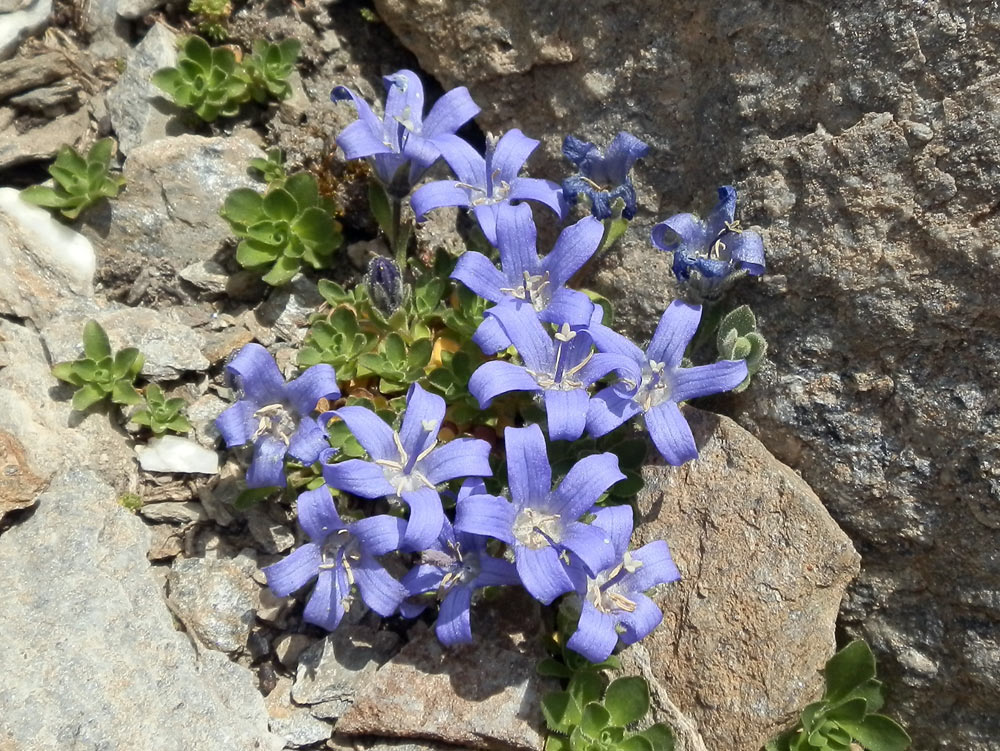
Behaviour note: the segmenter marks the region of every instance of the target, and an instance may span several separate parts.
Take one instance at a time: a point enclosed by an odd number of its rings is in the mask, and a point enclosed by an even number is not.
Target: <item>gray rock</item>
[[[859,556],[802,478],[773,458],[757,440],[730,419],[691,409],[686,411],[700,454],[698,459],[678,469],[657,463],[644,469],[645,487],[636,501],[639,523],[633,536],[633,546],[666,539],[682,576],[681,581],[664,587],[653,598],[665,614],[663,623],[643,641],[654,673],[680,711],[695,721],[709,749],[757,750],[793,720],[798,709],[822,695],[823,682],[820,671],[834,651],[836,616],[847,585],[859,571]]]
[[[159,311],[147,308],[133,308],[127,307],[98,310],[84,306],[77,306],[54,319],[43,329],[43,337],[53,362],[73,360],[82,355],[81,333],[87,320],[94,319],[104,327],[115,351],[128,347],[137,347],[146,356],[141,375],[154,380],[173,380],[187,372],[207,370],[210,364],[201,354],[202,338],[200,334],[175,320],[169,310]]]
[[[82,108],[73,113],[32,128],[23,133],[13,124],[14,116],[13,109],[0,109],[0,170],[28,162],[53,158],[61,147],[68,143],[80,147],[81,134],[86,133],[91,124],[91,119],[87,109]]]
[[[275,639],[274,652],[282,666],[290,670],[295,668],[302,653],[316,641],[313,637],[302,634],[284,634]],[[289,682],[289,692],[291,687]]]
[[[388,660],[399,647],[399,637],[389,631],[376,631],[361,625],[342,625],[339,629],[301,654],[292,695],[295,704],[308,705],[317,717],[332,719],[338,717],[353,701],[360,688],[370,682],[377,668]]]
[[[163,503],[152,503],[144,504],[140,510],[140,514],[149,521],[157,523],[174,523],[187,524],[206,521],[210,518],[201,503],[191,502],[165,502]]]
[[[295,535],[283,519],[279,520],[276,516],[283,517],[282,511],[275,509],[268,509],[261,503],[248,509],[245,514],[248,524],[248,529],[256,542],[260,544],[264,552],[272,554],[280,553],[290,549],[295,544]]]
[[[241,187],[257,188],[261,187],[246,173],[249,159],[266,156],[257,146],[243,136],[207,138],[192,134],[159,140],[133,148],[124,164],[123,173],[129,189],[110,205],[110,215],[107,225],[90,227],[91,238],[102,251],[102,262],[108,273],[121,275],[127,269],[139,270],[153,258],[162,258],[178,271],[196,262],[210,260],[231,233],[228,225],[218,214],[228,192]]]
[[[185,412],[193,428],[195,439],[203,446],[210,448],[215,448],[221,435],[215,425],[215,419],[226,409],[232,405],[214,394],[206,393],[188,405]]]
[[[12,748],[47,750],[65,748],[68,742],[82,750],[129,748],[154,750],[239,748],[278,751],[283,743],[269,733],[263,699],[255,690],[250,672],[217,653],[203,652],[199,658],[188,637],[176,630],[161,594],[150,575],[146,558],[150,534],[141,521],[115,503],[115,491],[91,471],[60,472],[40,499],[33,515],[0,536],[0,564],[5,572],[6,595],[0,602],[0,628],[16,649],[0,650],[0,699],[4,705],[0,734]],[[58,703],[44,699],[55,685],[60,686]]]
[[[86,238],[58,221],[46,210],[22,201],[17,190],[0,187],[0,263],[6,271],[0,278],[0,313],[29,319],[41,327],[73,298],[92,298],[96,260],[93,247]]]
[[[245,569],[226,559],[209,559],[198,558],[175,561],[168,575],[168,595],[186,628],[190,629],[206,647],[225,652],[237,652],[245,646],[254,617],[254,612],[259,606],[259,588]]]
[[[178,271],[181,278],[201,289],[214,294],[222,294],[226,292],[230,277],[224,268],[215,261],[208,260],[194,263]]]
[[[128,19],[139,19],[154,10],[165,4],[166,0],[117,0],[117,5],[116,7],[118,15]]]
[[[773,365],[739,401],[740,420],[779,458],[800,472],[865,554],[863,570],[841,614],[847,633],[871,641],[890,691],[888,706],[927,747],[981,751],[995,748],[1000,687],[991,671],[996,650],[982,637],[1000,625],[1000,561],[994,553],[1000,506],[1000,426],[995,397],[1000,358],[996,335],[1000,229],[1000,122],[995,72],[997,11],[985,0],[954,4],[908,0],[782,3],[605,2],[509,3],[377,0],[377,13],[416,55],[423,69],[447,86],[466,84],[485,110],[477,122],[494,133],[516,125],[546,144],[531,164],[537,177],[567,174],[558,146],[565,130],[604,144],[620,130],[632,132],[654,147],[637,169],[641,211],[622,248],[609,254],[596,280],[631,335],[647,336],[675,290],[667,259],[646,241],[652,223],[679,211],[708,209],[718,184],[735,183],[740,190],[743,224],[764,226],[772,280],[743,286],[731,304],[751,301],[770,343]]]
[[[22,40],[44,28],[52,8],[52,0],[22,0],[16,3],[7,2],[5,8],[0,11],[0,60],[6,59],[14,54]]]
[[[115,85],[108,93],[107,103],[112,126],[119,139],[119,147],[123,154],[128,155],[137,147],[168,136],[171,122],[178,111],[151,82],[151,77],[158,69],[175,65],[177,58],[176,46],[178,38],[169,28],[157,22],[129,55],[125,70]]]
[[[334,751],[461,751],[465,747],[448,744],[437,743],[427,740],[379,738],[361,738],[340,734],[335,734],[328,742],[328,747]]]
[[[89,52],[100,58],[124,57],[129,54],[131,47],[129,43],[131,36],[128,22],[117,14],[117,0],[89,0],[83,8],[82,29],[90,36]]]
[[[301,343],[307,333],[309,318],[325,302],[318,291],[316,283],[300,273],[287,285],[275,290],[256,311],[256,316],[260,324],[274,329],[280,338],[295,345]]]
[[[74,70],[65,56],[55,51],[32,54],[25,54],[0,63],[0,102],[14,95],[35,89],[71,76]]]
[[[299,748],[328,740],[332,733],[332,724],[316,718],[306,709],[293,705],[290,696],[292,681],[283,677],[278,680],[277,684],[267,696],[265,702],[270,719],[269,726],[271,732],[284,738],[286,747]]]

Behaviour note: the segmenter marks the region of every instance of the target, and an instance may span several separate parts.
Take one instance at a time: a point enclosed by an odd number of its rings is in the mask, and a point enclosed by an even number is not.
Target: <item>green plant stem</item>
[[[701,349],[714,342],[722,317],[722,307],[719,302],[706,302],[700,325],[684,355],[694,360],[696,355]]]
[[[392,235],[389,239],[394,253],[396,264],[402,273],[406,268],[406,253],[409,237],[409,233],[406,234],[405,240],[401,239],[402,234],[402,200],[394,196],[390,195],[389,199],[391,210],[391,227]]]

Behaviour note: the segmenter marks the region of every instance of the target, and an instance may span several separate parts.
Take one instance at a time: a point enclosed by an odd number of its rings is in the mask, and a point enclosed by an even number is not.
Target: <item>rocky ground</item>
[[[239,3],[230,26],[235,42],[294,37],[304,43],[291,99],[207,126],[173,108],[148,81],[153,71],[176,61],[175,39],[189,30],[184,4],[152,0],[0,1],[0,186],[0,311],[0,561],[10,592],[0,603],[0,626],[9,646],[0,662],[0,746],[22,749],[426,748],[441,744],[488,749],[541,749],[539,611],[528,603],[499,603],[476,615],[477,645],[443,651],[425,622],[381,621],[359,610],[332,636],[301,623],[301,600],[275,600],[259,571],[303,540],[288,506],[234,507],[240,459],[220,450],[213,421],[232,397],[220,376],[226,357],[245,343],[259,341],[289,368],[319,298],[314,273],[274,291],[235,264],[230,230],[217,213],[228,190],[255,186],[246,162],[279,145],[293,168],[312,169],[342,207],[348,242],[327,277],[356,279],[376,232],[363,209],[364,178],[337,158],[333,136],[354,118],[353,108],[329,102],[330,87],[340,83],[380,102],[379,76],[405,66],[426,72],[429,100],[443,87],[466,84],[482,108],[482,131],[520,127],[547,147],[532,164],[535,174],[559,178],[558,144],[566,130],[599,142],[625,128],[655,146],[637,171],[641,213],[622,246],[595,274],[636,337],[646,335],[674,290],[667,263],[646,241],[650,224],[673,212],[708,204],[715,185],[732,181],[742,192],[745,224],[759,223],[769,252],[769,276],[745,289],[772,344],[771,362],[746,394],[719,404],[738,421],[692,412],[702,459],[683,468],[648,467],[639,541],[667,538],[685,579],[659,596],[665,624],[628,658],[652,682],[660,716],[678,729],[680,749],[756,749],[817,695],[837,624],[873,643],[890,687],[889,707],[912,730],[917,748],[996,749],[998,566],[993,550],[1000,498],[996,476],[998,321],[991,294],[996,275],[998,123],[992,90],[999,16],[986,1],[946,10],[934,3],[722,4],[487,3],[377,2],[374,19],[359,2]],[[131,435],[105,412],[74,413],[50,365],[79,355],[81,326],[91,317],[102,323],[116,347],[138,346],[147,357],[142,376],[189,401],[193,460],[172,467],[135,452]],[[115,137],[127,190],[69,227],[18,201],[13,189],[39,182],[60,144],[86,146],[105,134]],[[454,213],[426,225],[418,239],[422,249],[461,244]],[[136,515],[119,503],[128,492],[143,499]]]

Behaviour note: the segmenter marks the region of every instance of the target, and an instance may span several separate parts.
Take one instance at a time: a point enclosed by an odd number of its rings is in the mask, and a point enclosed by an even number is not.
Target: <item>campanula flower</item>
[[[595,575],[614,563],[614,548],[606,531],[579,520],[606,490],[625,477],[619,470],[617,457],[610,453],[590,455],[577,462],[556,488],[552,489],[552,471],[547,456],[544,436],[537,424],[521,428],[506,428],[504,433],[510,500],[490,495],[469,495],[457,504],[455,528],[460,532],[490,536],[508,544],[513,550],[516,569],[523,585],[540,602],[547,604],[574,587],[563,563],[571,552],[590,573]]]
[[[488,554],[486,548],[488,538],[462,532],[456,532],[447,518],[438,539],[432,547],[421,554],[420,563],[403,577],[402,582],[411,596],[418,597],[434,592],[441,603],[435,628],[439,641],[446,645],[472,642],[470,607],[477,590],[490,586],[519,585],[520,580],[513,564]],[[464,483],[458,494],[459,501],[471,495],[482,495],[486,492],[482,480],[470,480]],[[404,617],[416,617],[426,606],[426,600],[405,600],[400,609]]]
[[[679,403],[694,398],[731,390],[740,384],[747,376],[746,362],[725,360],[713,364],[688,368],[680,367],[684,352],[697,330],[701,316],[701,306],[675,301],[664,312],[647,351],[643,353],[637,346],[623,336],[600,324],[590,326],[590,332],[599,350],[628,356],[634,365],[632,373],[617,383],[598,392],[590,401],[587,417],[587,431],[593,438],[604,435],[633,417],[642,414],[654,445],[669,464],[677,466],[697,457],[697,448],[691,431],[679,408]]]
[[[314,415],[318,402],[322,399],[331,400],[339,398],[340,394],[333,366],[322,364],[311,366],[298,378],[286,384],[272,356],[259,344],[249,343],[226,366],[227,375],[241,393],[241,398],[214,421],[229,448],[254,443],[253,458],[245,476],[248,488],[284,487],[286,483],[284,466],[286,455],[305,465],[315,463],[322,451],[329,448],[327,436]]]
[[[457,438],[439,446],[437,440],[446,407],[443,399],[413,383],[408,391],[406,409],[399,433],[365,407],[349,406],[327,413],[343,420],[359,443],[369,453],[370,461],[352,459],[333,464],[323,462],[322,471],[325,481],[332,487],[369,499],[387,497],[400,500],[411,510],[402,542],[402,550],[415,551],[427,549],[440,534],[445,518],[437,485],[458,477],[480,477],[492,475],[488,460],[490,445],[482,439]],[[332,455],[332,449],[321,457],[321,461]]]
[[[344,86],[335,87],[330,95],[333,101],[352,100],[359,118],[339,134],[336,140],[348,159],[372,157],[376,174],[384,185],[399,189],[391,191],[400,197],[405,195],[441,154],[435,141],[441,136],[454,133],[481,111],[465,87],[458,87],[446,93],[435,103],[427,117],[423,118],[424,98],[422,83],[413,71],[402,70],[383,78],[387,94],[383,119],[379,119],[364,100]],[[399,170],[408,166],[408,174]]]
[[[655,586],[679,580],[680,574],[672,559],[666,541],[655,541],[633,551],[627,550],[633,527],[633,511],[628,505],[594,510],[593,526],[605,530],[616,552],[614,565],[591,577],[582,567],[571,567],[567,570],[575,584],[580,601],[581,614],[576,631],[567,642],[567,647],[598,664],[608,658],[620,640],[625,646],[639,641],[655,629],[662,619],[662,612],[644,592]]]
[[[624,201],[623,217],[630,220],[634,218],[637,208],[636,193],[629,174],[634,163],[648,153],[648,145],[628,133],[620,132],[609,145],[605,156],[597,146],[580,140],[571,135],[566,136],[563,143],[563,155],[578,168],[579,173],[564,180],[562,184],[565,200],[574,204],[580,193],[590,199],[592,213],[597,219],[604,220],[612,217],[612,205],[617,197]]]
[[[704,221],[689,213],[675,215],[654,226],[651,236],[653,244],[660,249],[673,254],[672,270],[678,280],[685,283],[703,300],[717,299],[732,282],[746,274],[758,276],[765,272],[765,258],[762,238],[758,233],[741,229],[735,218],[737,195],[733,186],[723,186],[718,189],[719,202]]]
[[[583,266],[596,251],[603,236],[604,226],[592,217],[586,217],[562,231],[550,253],[540,260],[536,248],[537,233],[530,208],[522,204],[500,212],[497,217],[497,242],[502,270],[498,270],[486,256],[476,252],[465,252],[460,258],[451,276],[481,297],[495,303],[507,301],[531,306],[542,321],[560,324],[567,322],[571,325],[586,323],[591,319],[594,306],[584,294],[564,286],[574,273]],[[495,321],[486,318],[473,339],[486,352],[493,353],[510,345],[509,340]]]
[[[307,585],[314,577],[317,582],[304,610],[304,620],[331,631],[335,629],[350,606],[355,584],[365,604],[378,614],[387,617],[393,614],[407,594],[406,588],[386,571],[375,558],[398,549],[405,524],[403,520],[386,515],[373,516],[345,525],[339,516],[328,487],[323,486],[300,494],[297,502],[299,523],[310,541],[281,561],[263,569],[270,589],[277,597],[285,597]]]
[[[512,201],[533,200],[548,206],[561,220],[565,216],[560,186],[553,181],[517,176],[525,162],[540,142],[527,137],[518,129],[512,129],[497,141],[488,136],[484,157],[458,136],[442,136],[434,142],[440,149],[442,157],[449,165],[458,179],[432,182],[422,186],[413,193],[411,203],[418,221],[423,221],[428,211],[447,206],[471,208],[484,234],[491,245],[497,246],[497,216],[500,211],[510,206]]]
[[[627,370],[632,363],[629,358],[613,353],[594,353],[591,336],[581,327],[572,327],[564,322],[553,338],[529,307],[501,304],[487,311],[486,315],[495,318],[520,355],[523,365],[498,360],[484,363],[472,375],[469,381],[469,390],[484,410],[497,395],[513,391],[527,391],[539,393],[543,396],[547,417],[549,439],[554,440],[577,440],[584,432],[589,399],[588,389],[596,381],[615,369]]]

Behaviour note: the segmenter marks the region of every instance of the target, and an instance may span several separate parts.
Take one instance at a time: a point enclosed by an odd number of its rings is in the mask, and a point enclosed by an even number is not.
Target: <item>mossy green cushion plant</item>
[[[124,178],[109,174],[110,161],[115,147],[114,139],[106,138],[96,142],[84,157],[69,145],[62,146],[48,171],[55,183],[55,187],[33,186],[21,191],[20,196],[26,202],[49,208],[56,208],[68,219],[76,219],[83,210],[106,198],[114,198],[125,184]]]
[[[136,348],[126,348],[113,355],[107,334],[96,321],[90,320],[85,325],[83,333],[84,357],[75,361],[56,363],[51,370],[55,377],[77,387],[72,400],[73,410],[83,411],[109,397],[115,404],[130,405],[138,403],[143,399],[133,385],[144,363],[144,356]]]
[[[225,47],[211,48],[203,38],[192,36],[182,42],[176,67],[159,69],[152,77],[152,83],[170,96],[177,105],[192,110],[205,122],[212,122],[220,116],[234,116],[238,113],[240,106],[250,98],[249,86],[246,78],[237,64],[233,51]]]
[[[320,196],[315,178],[310,173],[299,173],[288,178],[281,187],[272,187],[263,195],[251,189],[237,189],[228,195],[221,213],[241,240],[237,249],[236,260],[246,268],[263,272],[263,280],[274,287],[288,283],[305,263],[316,269],[327,267],[334,251],[342,242],[341,225],[332,218],[333,208],[329,200]]]

